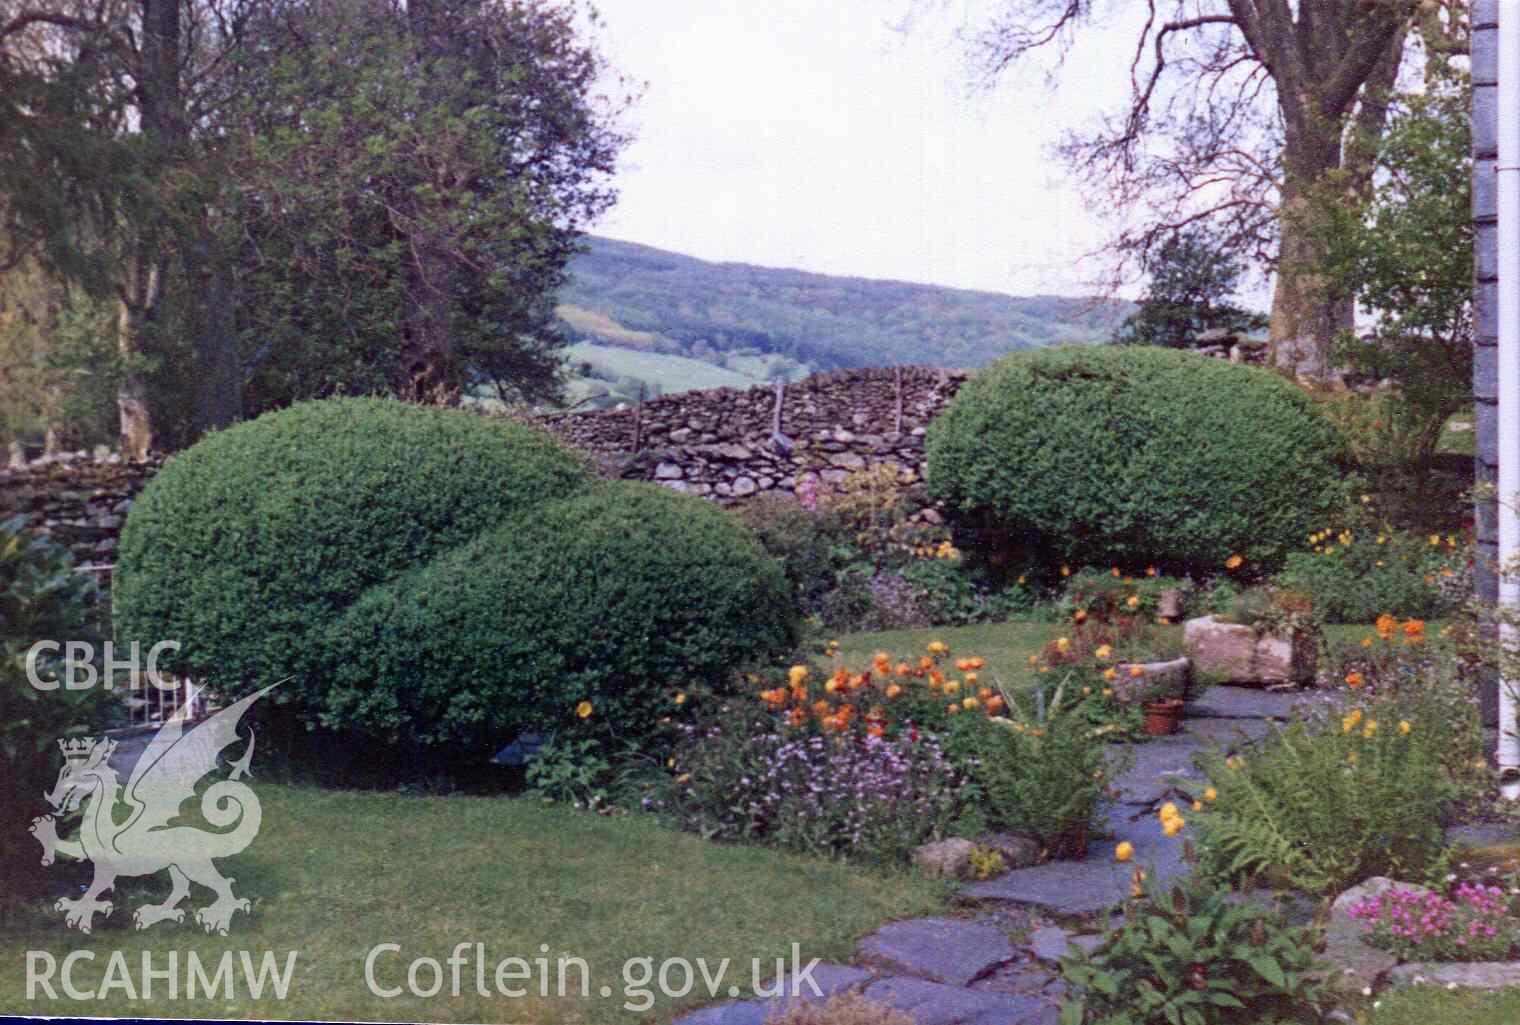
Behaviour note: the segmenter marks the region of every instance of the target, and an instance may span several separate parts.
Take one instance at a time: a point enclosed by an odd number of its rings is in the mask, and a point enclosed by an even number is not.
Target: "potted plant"
[[[1178,732],[1185,701],[1188,673],[1188,661],[1184,658],[1166,662],[1126,663],[1116,667],[1126,701],[1140,704],[1144,716],[1143,729],[1149,736],[1160,736]]]

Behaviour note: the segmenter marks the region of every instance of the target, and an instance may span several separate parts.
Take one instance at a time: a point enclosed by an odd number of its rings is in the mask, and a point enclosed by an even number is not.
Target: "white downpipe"
[[[1520,553],[1520,516],[1515,505],[1520,492],[1520,0],[1500,0],[1497,91],[1498,141],[1497,177],[1498,361],[1498,457],[1497,508],[1499,579],[1499,602],[1506,619],[1520,613],[1520,579],[1505,572]],[[1506,800],[1520,799],[1520,737],[1517,730],[1516,688],[1520,682],[1501,673],[1499,684],[1499,737],[1496,751],[1502,795]],[[1510,622],[1500,620],[1499,635],[1501,650],[1513,660],[1516,650],[1517,630]]]

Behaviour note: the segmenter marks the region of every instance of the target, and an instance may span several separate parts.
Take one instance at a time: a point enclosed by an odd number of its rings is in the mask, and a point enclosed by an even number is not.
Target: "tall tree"
[[[279,359],[260,359],[257,381],[260,404],[337,391],[387,391],[411,401],[454,403],[466,387],[485,382],[524,396],[546,395],[557,388],[561,339],[554,321],[554,299],[585,224],[613,202],[608,176],[627,138],[616,127],[621,100],[603,101],[596,91],[608,73],[602,58],[574,30],[581,11],[575,3],[439,1],[403,6],[390,0],[313,0],[300,9],[257,23],[261,47],[240,53],[239,82],[244,100],[230,124],[235,199],[225,219],[246,249],[241,277],[245,337]]]
[[[1243,269],[1240,262],[1197,226],[1181,231],[1143,257],[1143,267],[1150,280],[1137,310],[1127,318],[1113,336],[1116,343],[1186,348],[1197,346],[1200,334],[1213,330],[1245,332],[1265,326],[1266,319],[1231,302]]]
[[[1308,341],[1323,358],[1335,333],[1352,325],[1351,299],[1334,291],[1315,270],[1324,254],[1306,214],[1311,195],[1336,171],[1351,172],[1340,184],[1362,194],[1370,186],[1376,141],[1387,113],[1387,100],[1413,36],[1425,44],[1460,48],[1465,31],[1465,4],[1446,0],[1145,0],[1129,68],[1131,86],[1127,106],[1090,132],[1070,135],[1062,150],[1069,164],[1089,186],[1111,193],[1108,205],[1122,211],[1144,210],[1144,215],[1120,225],[1115,242],[1121,257],[1138,258],[1189,224],[1208,222],[1238,249],[1268,260],[1277,273],[1269,328],[1274,350],[1285,341]],[[1082,30],[1132,15],[1138,4],[1072,0],[1002,0],[996,18],[972,33],[973,50],[991,76],[1048,46],[1065,55]]]

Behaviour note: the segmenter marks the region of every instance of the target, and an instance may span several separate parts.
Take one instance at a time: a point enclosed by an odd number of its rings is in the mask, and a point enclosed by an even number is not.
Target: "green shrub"
[[[1218,877],[1262,875],[1274,885],[1289,885],[1317,895],[1339,889],[1373,875],[1418,880],[1441,865],[1445,825],[1457,801],[1479,792],[1472,763],[1481,757],[1481,736],[1473,686],[1450,654],[1391,627],[1388,638],[1363,651],[1367,661],[1347,676],[1353,692],[1343,715],[1291,723],[1243,756],[1209,755],[1201,764],[1218,797],[1193,817],[1203,868]]]
[[[297,679],[282,692],[322,706],[334,657],[328,627],[370,590],[428,562],[533,506],[588,486],[592,476],[571,452],[534,429],[461,411],[426,408],[381,399],[333,399],[294,406],[214,434],[170,460],[136,500],[122,534],[114,585],[117,633],[124,639],[181,641],[176,665],[233,691],[260,687],[290,674]]]
[[[1003,622],[1013,615],[1033,609],[1037,595],[1033,589],[1016,583],[1001,587],[985,579],[959,559],[920,558],[906,564],[900,572],[918,607],[922,609],[930,624],[950,626],[986,622]]]
[[[1081,857],[1100,827],[1108,800],[1108,786],[1104,772],[1105,742],[1094,729],[1078,695],[1060,685],[1048,696],[1014,697],[1006,717],[989,718],[978,715],[954,716],[949,720],[945,748],[973,785],[972,798],[992,828],[1026,833],[1039,841],[1050,857]]]
[[[843,540],[832,519],[808,510],[795,499],[779,495],[763,495],[739,505],[734,513],[755,535],[767,552],[779,561],[802,610],[811,614],[819,610],[825,596],[835,584],[837,569],[837,550]]]
[[[716,505],[652,485],[625,482],[601,486],[533,508],[388,585],[371,590],[326,631],[326,644],[343,655],[323,693],[322,722],[428,746],[487,744],[527,727],[561,733],[576,730],[634,743],[646,739],[673,710],[672,696],[690,685],[726,690],[739,667],[786,653],[798,641],[795,609],[783,572],[747,531]],[[579,703],[589,701],[589,715],[577,717]]]
[[[1427,618],[1450,612],[1453,604],[1442,594],[1441,582],[1458,578],[1469,550],[1453,535],[1416,536],[1365,521],[1339,531],[1327,530],[1310,535],[1310,549],[1292,552],[1274,582],[1312,595],[1316,607],[1330,623],[1368,623],[1384,613]]]
[[[1293,384],[1268,371],[1159,348],[1069,348],[1019,353],[1000,360],[970,380],[929,428],[926,454],[929,491],[996,546],[1080,564],[1158,565],[1167,571],[1214,571],[1235,554],[1252,567],[1273,566],[1345,496],[1339,465],[1344,447],[1336,429]]]
[[[40,800],[55,778],[59,761],[57,743],[63,737],[114,723],[118,711],[103,688],[37,690],[26,677],[26,651],[37,641],[101,642],[94,580],[74,571],[74,560],[67,550],[27,530],[25,518],[17,517],[0,523],[0,830],[8,839],[0,848],[0,872],[14,892],[25,892],[43,884],[39,848],[25,831],[33,816],[54,811]],[[63,661],[54,655],[38,657],[36,668],[39,680],[57,680]]]
[[[1314,957],[1315,935],[1310,929],[1288,924],[1280,911],[1257,904],[1232,900],[1230,892],[1190,879],[1162,893],[1150,881],[1141,885],[1141,895],[1126,904],[1123,919],[1089,955],[1074,946],[1062,964],[1063,976],[1074,992],[1062,1008],[1061,1025],[1216,1025],[1229,1022],[1288,1021],[1303,1023],[1322,1021],[1323,976],[1328,966]]]

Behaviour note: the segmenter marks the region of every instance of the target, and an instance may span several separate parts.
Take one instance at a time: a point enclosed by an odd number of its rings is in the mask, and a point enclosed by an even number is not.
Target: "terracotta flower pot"
[[[1184,705],[1183,699],[1169,698],[1158,701],[1145,703],[1143,707],[1144,717],[1143,728],[1148,735],[1155,736],[1169,735],[1178,731]]]

